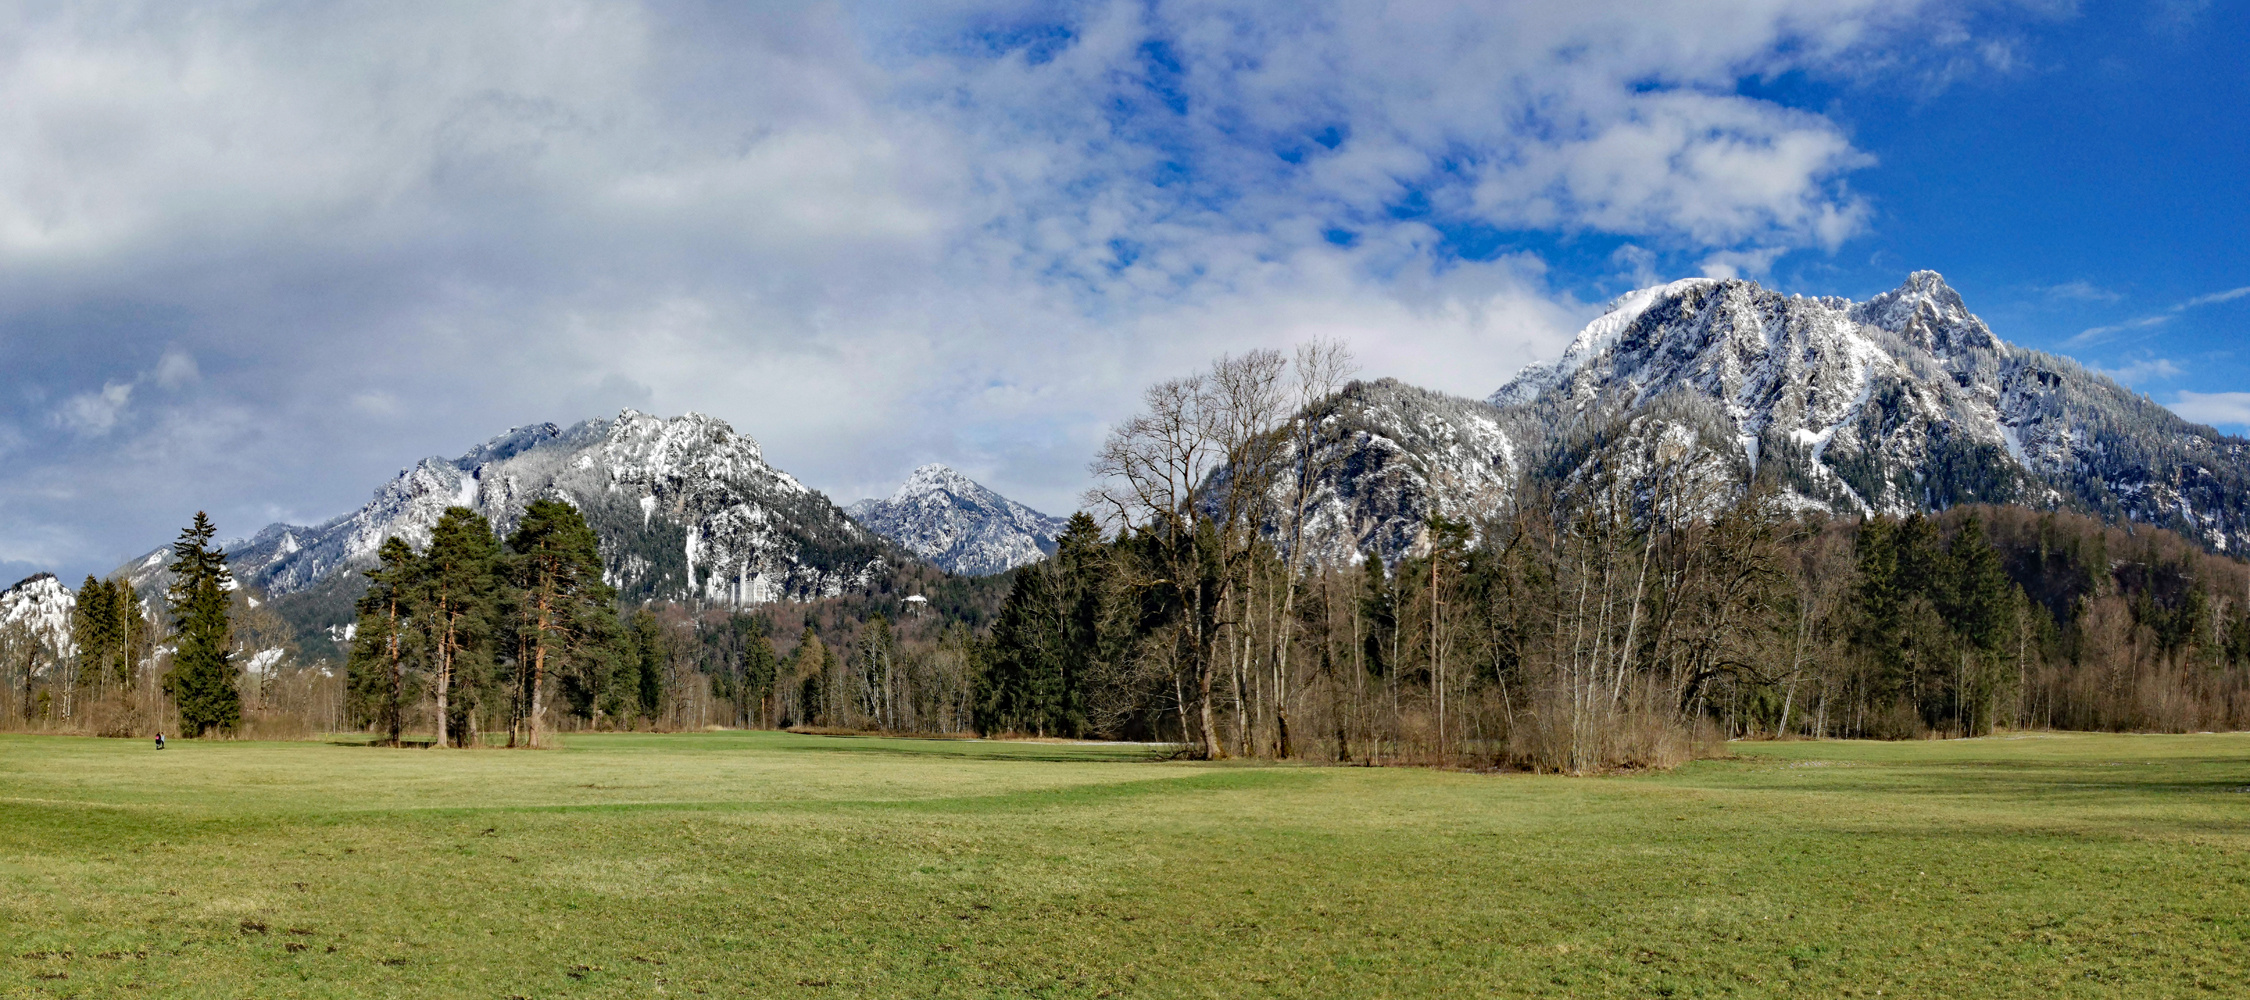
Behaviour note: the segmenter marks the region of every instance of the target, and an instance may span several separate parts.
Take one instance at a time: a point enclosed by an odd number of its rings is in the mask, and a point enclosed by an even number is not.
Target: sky
[[[1095,446],[1147,386],[1229,353],[1326,337],[1348,341],[1363,372],[1481,398],[1528,362],[1553,357],[1608,299],[1642,285],[1698,274],[1745,276],[1787,292],[1868,297],[1934,268],[2008,341],[2070,355],[2200,423],[2250,432],[2250,233],[2249,5],[2167,0],[1918,3],[1911,0],[1678,0],[1666,3],[1172,2],[689,3],[618,0],[259,2],[14,0],[0,18],[0,576],[100,573],[169,539],[201,508],[230,536],[337,516],[424,455],[456,455],[512,426],[640,411],[711,413],[759,441],[769,461],[841,501],[888,494],[914,466],[936,460],[1051,513],[1072,510]]]

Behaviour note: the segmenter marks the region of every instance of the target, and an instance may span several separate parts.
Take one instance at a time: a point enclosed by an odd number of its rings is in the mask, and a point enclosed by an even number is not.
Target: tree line
[[[1436,474],[1415,544],[1389,560],[1312,543],[1357,432],[1302,418],[1351,377],[1352,360],[1337,344],[1310,344],[1291,355],[1257,351],[1149,388],[1139,414],[1115,428],[1093,466],[1098,482],[1046,561],[975,581],[909,567],[864,593],[745,609],[624,601],[604,580],[600,542],[577,511],[562,500],[535,501],[505,537],[469,508],[447,509],[423,547],[387,539],[356,603],[334,724],[447,745],[538,745],[545,729],[746,727],[1135,739],[1176,743],[1190,754],[1577,770],[1671,764],[1729,737],[1980,735],[2006,728],[2185,730],[2250,726],[2250,569],[2172,533],[2068,512],[1988,505],[1900,519],[1809,513],[1777,471],[1744,483],[1726,460],[1733,436],[1691,407],[1654,406],[1572,437],[1565,473],[1534,478],[1506,497],[1471,496]],[[186,732],[226,731],[288,702],[243,657],[275,647],[259,606],[232,583],[201,514],[176,546],[163,628],[123,583],[88,580],[75,615],[80,641],[64,702],[157,691]]]
[[[1152,388],[1143,413],[1112,434],[1089,506],[1108,511],[1109,532],[1080,519],[1053,560],[1020,571],[980,655],[980,730],[1178,740],[1198,754],[1584,770],[1669,764],[1729,736],[1978,736],[2005,727],[2186,730],[2250,725],[2250,571],[2169,532],[2017,507],[1958,507],[1935,516],[1842,518],[1803,511],[1770,475],[1742,488],[1713,458],[1732,445],[1723,430],[1643,416],[1572,466],[1579,471],[1457,517],[1427,516],[1418,543],[1400,559],[1317,560],[1301,554],[1311,485],[1325,475],[1319,431],[1293,415],[1343,367],[1315,346],[1292,361],[1270,352],[1220,360],[1209,373]]]

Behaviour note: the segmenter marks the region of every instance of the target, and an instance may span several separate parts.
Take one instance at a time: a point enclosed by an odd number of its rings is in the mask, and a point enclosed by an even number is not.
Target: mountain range
[[[565,428],[549,423],[516,427],[454,458],[429,457],[401,471],[357,509],[316,525],[275,524],[226,547],[237,579],[276,600],[276,607],[308,640],[344,623],[384,540],[394,535],[423,546],[444,509],[457,505],[477,510],[505,534],[533,499],[565,499],[580,510],[598,536],[607,578],[627,601],[664,600],[743,608],[772,601],[815,599],[868,588],[896,568],[922,559],[966,576],[1002,572],[1051,552],[1060,522],[1007,499],[941,466],[925,466],[889,501],[862,501],[858,521],[819,492],[765,462],[756,441],[719,420],[695,413],[667,419],[627,409],[613,419],[593,419]],[[162,594],[171,552],[161,546],[119,570],[144,596]]]
[[[1705,498],[1736,496],[1761,479],[1789,506],[1838,514],[1907,514],[1974,502],[2019,503],[2171,528],[2227,553],[2250,546],[2250,443],[2192,423],[2068,359],[2005,344],[1934,271],[1864,302],[1785,295],[1741,279],[1691,279],[1634,291],[1614,300],[1558,358],[1526,367],[1483,400],[1458,397],[1386,379],[1354,382],[1294,418],[1312,424],[1314,480],[1306,539],[1326,557],[1396,559],[1416,545],[1431,513],[1473,518],[1538,493],[1564,503],[1615,472],[1641,483],[1659,467],[1686,473]],[[843,507],[765,461],[755,440],[697,413],[666,419],[625,409],[616,418],[517,427],[453,459],[428,458],[400,472],[360,508],[314,526],[274,524],[229,549],[239,579],[286,604],[296,619],[342,622],[381,541],[395,534],[421,545],[446,506],[471,506],[506,532],[535,497],[569,500],[596,529],[610,580],[627,600],[676,600],[737,607],[862,590],[891,570],[922,560],[961,576],[999,573],[1050,554],[1064,522],[1010,500],[939,464],[918,468],[893,495]],[[145,595],[159,591],[169,551],[160,547],[122,570]]]
[[[443,510],[456,504],[479,511],[506,533],[534,498],[559,497],[579,508],[599,537],[609,580],[626,599],[694,600],[734,605],[829,596],[863,584],[890,563],[912,557],[855,523],[822,494],[765,463],[757,443],[721,421],[695,413],[666,420],[627,409],[613,419],[588,420],[564,429],[550,423],[514,428],[454,459],[426,458],[385,483],[365,506],[318,525],[273,524],[228,549],[236,578],[276,598],[307,592],[373,564],[379,545],[393,535],[424,545]],[[160,548],[125,568],[137,588],[146,591],[161,573],[169,552]]]
[[[2014,503],[2172,529],[2225,553],[2250,546],[2250,442],[2193,423],[2067,358],[2006,344],[1933,271],[1918,271],[1898,288],[1862,302],[1786,295],[1742,279],[1691,279],[1631,292],[1612,302],[1556,360],[1530,365],[1483,400],[1466,400],[1385,380],[1353,384],[1300,417],[1319,426],[1312,462],[1320,471],[1310,521],[1314,542],[1331,553],[1370,552],[1393,560],[1412,546],[1428,513],[1464,516],[1506,505],[1523,489],[1570,490],[1604,468],[1648,468],[1664,450],[1693,455],[1694,476],[1737,492],[1764,477],[1791,506],[1834,513],[1902,515],[1972,503]]]

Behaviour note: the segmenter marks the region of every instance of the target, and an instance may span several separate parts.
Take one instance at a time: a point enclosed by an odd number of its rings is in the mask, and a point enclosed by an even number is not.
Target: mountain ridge
[[[1935,271],[1916,271],[1897,288],[1864,301],[1782,294],[1745,279],[1691,278],[1627,292],[1582,330],[1559,357],[1528,365],[1480,402],[1383,381],[1359,382],[1296,417],[1320,425],[1312,461],[1325,471],[1314,489],[1315,543],[1334,556],[1363,550],[1393,561],[1411,548],[1429,514],[1504,507],[1530,487],[1570,495],[1602,468],[1646,477],[1665,453],[1695,452],[1695,476],[1707,486],[1737,491],[1770,476],[1786,505],[1844,515],[1903,515],[1980,502],[2080,510],[2111,521],[2166,526],[2223,553],[2250,548],[2250,442],[2189,421],[2067,358],[2009,344],[1994,333]],[[1433,486],[1444,481],[1474,485],[1481,496],[1465,504]],[[1364,489],[1351,481],[1361,468],[1385,470],[1386,486]]]
[[[940,463],[919,466],[891,496],[881,499],[862,499],[844,509],[853,519],[949,572],[967,575],[990,575],[1031,563],[1053,553],[1067,520],[1044,514],[1003,496]]]
[[[905,553],[854,523],[824,495],[766,463],[755,441],[718,419],[695,413],[664,419],[626,408],[615,418],[594,418],[565,428],[549,423],[518,426],[471,448],[458,459],[424,458],[384,483],[366,504],[314,526],[271,524],[229,550],[230,564],[240,580],[278,598],[309,591],[372,563],[379,545],[393,534],[422,545],[445,508],[459,504],[479,511],[504,534],[531,500],[549,496],[571,502],[597,531],[608,580],[629,599],[665,599],[745,606],[776,600],[831,596],[864,584]],[[138,589],[146,590],[161,575],[165,548],[121,568]]]

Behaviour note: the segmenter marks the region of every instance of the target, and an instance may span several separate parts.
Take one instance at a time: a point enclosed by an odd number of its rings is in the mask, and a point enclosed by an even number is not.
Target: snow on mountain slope
[[[1936,272],[1918,271],[1900,287],[1864,302],[1782,295],[1749,281],[1696,279],[1629,293],[1589,326],[1557,362],[1530,366],[1489,398],[1492,404],[1566,436],[1613,425],[1665,397],[1693,397],[1737,441],[1750,474],[1763,468],[1806,502],[1840,512],[1909,513],[1972,501],[2086,509],[2116,519],[2163,525],[2229,550],[2250,542],[2250,457],[2243,440],[2187,423],[2156,404],[2068,361],[2001,342]]]
[[[950,572],[966,575],[988,575],[1039,560],[1054,551],[1066,519],[1048,516],[1000,495],[945,466],[931,463],[915,470],[896,492],[885,500],[864,499],[847,507],[845,512],[861,524]]]
[[[1352,562],[1370,553],[1392,563],[1418,542],[1430,513],[1466,518],[1502,506],[1512,498],[1529,454],[1518,443],[1536,436],[1529,428],[1517,426],[1518,416],[1486,404],[1385,379],[1353,383],[1297,417],[1297,434],[1309,419],[1313,425],[1311,466],[1315,474],[1307,498],[1305,528],[1308,550],[1317,558]],[[1294,477],[1284,476],[1276,488],[1277,503],[1293,503]],[[1296,464],[1294,444],[1287,462]]]
[[[766,463],[755,441],[700,413],[665,419],[627,409],[614,418],[589,420],[565,429],[548,423],[515,428],[452,460],[430,457],[400,472],[360,508],[317,526],[270,525],[246,541],[229,544],[230,564],[241,580],[276,597],[302,592],[374,563],[379,546],[393,534],[423,546],[445,508],[459,504],[482,512],[505,533],[532,500],[562,498],[577,506],[598,535],[608,578],[628,598],[695,600],[741,606],[782,599],[833,595],[863,584],[900,555],[883,540],[853,523],[829,499]],[[161,583],[165,549],[123,568],[142,591]]]
[[[1862,302],[1784,295],[1740,279],[1689,279],[1622,295],[1555,360],[1529,366],[1484,401],[1463,400],[1389,381],[1357,383],[1302,414],[1320,429],[1312,455],[1319,474],[1308,521],[1309,544],[1323,557],[1395,559],[1413,549],[1431,512],[1457,517],[1499,511],[1534,489],[1566,517],[1616,500],[1646,511],[1659,491],[1705,513],[1740,496],[1756,478],[1771,477],[1784,508],[1901,515],[1979,502],[2077,509],[2120,521],[2162,525],[2229,552],[2250,545],[2250,442],[2198,426],[2070,360],[2007,345],[1933,272],[1920,270],[1895,289]]]
[[[75,655],[76,651],[71,638],[71,617],[75,607],[75,594],[51,573],[39,573],[18,582],[0,593],[0,633],[15,633],[20,627],[45,649],[44,658],[61,658]]]

